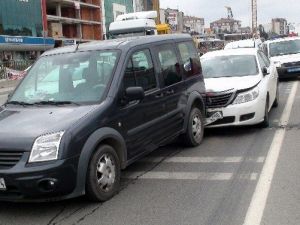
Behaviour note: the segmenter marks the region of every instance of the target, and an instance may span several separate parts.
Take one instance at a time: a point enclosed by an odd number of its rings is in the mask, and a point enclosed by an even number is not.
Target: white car
[[[279,78],[287,78],[296,77],[300,75],[300,38],[298,37],[294,37],[290,38],[287,38],[279,39],[271,41],[268,41],[263,44],[263,48],[265,53],[270,59],[271,62],[274,63],[277,68],[278,74],[279,74]]]
[[[278,75],[275,67],[270,65],[269,60],[262,51],[253,48],[249,49],[237,49],[217,51],[208,53],[201,57],[204,78],[205,78],[208,118],[214,117],[215,113],[219,116],[217,121],[212,120],[208,127],[232,126],[261,124],[264,128],[269,126],[269,112],[273,106],[278,106]]]
[[[227,44],[226,44],[224,49],[226,50],[230,49],[245,48],[253,48],[260,49],[262,45],[262,41],[259,39],[245,39],[247,40],[242,40],[230,42]]]

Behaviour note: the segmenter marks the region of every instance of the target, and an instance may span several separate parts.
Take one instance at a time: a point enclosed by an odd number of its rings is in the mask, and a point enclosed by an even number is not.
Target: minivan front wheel
[[[201,111],[197,108],[193,108],[190,113],[189,117],[188,126],[186,132],[183,136],[184,141],[186,145],[190,147],[194,147],[200,145],[203,139],[204,131],[204,120]]]
[[[101,145],[93,155],[90,161],[88,171],[86,185],[86,193],[89,198],[93,201],[105,201],[109,199],[116,194],[119,189],[120,185],[120,164],[118,156],[115,151],[111,146],[107,145]]]

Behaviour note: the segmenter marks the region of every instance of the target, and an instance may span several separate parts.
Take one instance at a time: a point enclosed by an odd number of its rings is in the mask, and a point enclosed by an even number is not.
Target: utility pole
[[[253,37],[258,37],[257,28],[257,0],[251,0],[252,12],[252,31]]]

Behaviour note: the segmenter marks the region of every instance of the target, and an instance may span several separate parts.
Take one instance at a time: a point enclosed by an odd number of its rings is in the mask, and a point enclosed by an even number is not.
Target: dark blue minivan
[[[178,137],[189,146],[198,146],[203,139],[205,107],[205,89],[199,57],[191,37],[187,35],[164,35],[160,36],[142,37],[94,42],[55,49],[44,53],[31,68],[27,75],[9,98],[5,105],[0,107],[0,201],[41,201],[65,199],[86,194],[92,201],[104,201],[110,198],[117,192],[120,185],[121,170],[143,156]]]

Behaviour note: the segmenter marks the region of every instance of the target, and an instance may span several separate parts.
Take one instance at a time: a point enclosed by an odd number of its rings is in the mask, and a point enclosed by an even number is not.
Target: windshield
[[[208,58],[202,58],[201,61],[203,72],[204,77],[207,78],[232,77],[238,77],[245,76],[254,75],[258,74],[258,68],[256,58],[256,56],[252,55],[229,55],[227,56],[219,56]]]
[[[139,36],[145,36],[145,32],[144,30],[142,31],[131,32],[121,33],[109,33],[109,39],[112,39],[125,38]]]
[[[294,54],[300,53],[300,40],[292,40],[290,41],[283,41],[274,43],[270,43],[270,57],[285,55]]]
[[[46,56],[41,58],[36,62],[11,98],[9,102],[21,102],[27,104],[33,104],[41,102],[69,102],[78,103],[97,102],[101,100],[112,76],[114,68],[117,65],[118,51],[91,51],[89,52],[80,52]]]
[[[119,31],[114,31],[109,33],[109,39],[126,38],[140,36],[154,35],[156,31],[156,29],[152,28],[147,29],[145,28],[141,28],[143,29],[133,30],[122,30],[118,32]]]

